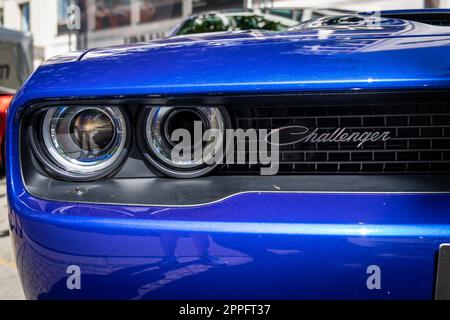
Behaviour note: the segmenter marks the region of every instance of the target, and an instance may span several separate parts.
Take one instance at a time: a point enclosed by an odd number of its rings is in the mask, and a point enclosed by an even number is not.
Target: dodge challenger
[[[308,21],[287,31],[274,32],[255,30],[176,36],[144,43],[86,50],[49,59],[33,74],[15,96],[7,115],[6,160],[10,228],[19,275],[28,299],[449,299],[450,291],[450,28],[445,26],[449,12],[412,11],[351,14]]]

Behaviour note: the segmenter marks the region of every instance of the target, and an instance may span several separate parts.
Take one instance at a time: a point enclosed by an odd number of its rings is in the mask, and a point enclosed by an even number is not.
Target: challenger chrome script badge
[[[348,143],[357,143],[358,148],[367,142],[386,141],[391,139],[389,131],[380,132],[378,131],[364,131],[360,132],[350,131],[346,128],[337,128],[331,132],[319,132],[319,128],[312,129],[302,126],[287,126],[271,130],[265,137],[266,142],[270,144],[285,145],[290,145],[303,142],[320,143],[337,143],[341,142]],[[278,132],[279,138],[279,143],[271,143],[271,136],[276,132]]]

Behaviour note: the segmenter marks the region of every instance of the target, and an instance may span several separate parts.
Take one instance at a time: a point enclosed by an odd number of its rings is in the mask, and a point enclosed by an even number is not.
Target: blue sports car
[[[393,11],[326,17],[309,21],[282,33],[257,30],[176,36],[146,43],[87,50],[50,59],[33,74],[17,94],[8,112],[6,144],[6,163],[10,226],[19,274],[28,299],[450,299],[450,75],[450,11]]]

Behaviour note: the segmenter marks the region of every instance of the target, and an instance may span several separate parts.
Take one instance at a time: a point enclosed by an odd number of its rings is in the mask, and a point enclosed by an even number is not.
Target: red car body
[[[1,171],[3,174],[4,170],[4,140],[6,128],[6,120],[7,110],[14,96],[14,91],[12,90],[0,88],[0,144],[1,148],[0,157]]]

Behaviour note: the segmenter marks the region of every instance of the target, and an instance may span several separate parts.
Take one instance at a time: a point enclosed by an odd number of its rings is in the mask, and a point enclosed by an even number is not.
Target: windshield
[[[211,32],[230,31],[236,31],[253,29],[273,31],[283,31],[291,27],[278,21],[273,21],[268,19],[261,15],[224,15],[210,14],[208,15],[204,15],[190,19],[184,23],[176,33],[176,35],[180,35]]]

